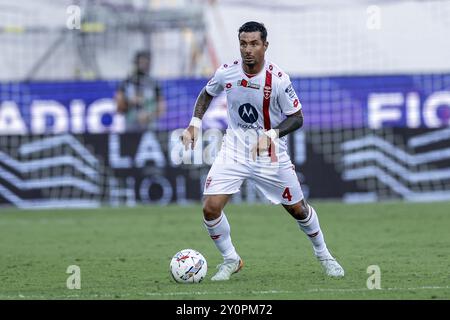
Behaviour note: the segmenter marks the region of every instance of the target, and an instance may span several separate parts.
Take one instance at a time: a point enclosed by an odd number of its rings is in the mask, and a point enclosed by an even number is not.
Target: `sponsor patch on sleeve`
[[[290,83],[288,87],[285,89],[285,93],[287,93],[290,99],[294,99],[297,98],[295,91],[292,85],[292,83]]]

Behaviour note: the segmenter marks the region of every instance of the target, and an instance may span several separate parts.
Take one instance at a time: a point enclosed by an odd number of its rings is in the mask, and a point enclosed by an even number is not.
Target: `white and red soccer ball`
[[[202,254],[197,251],[193,249],[184,249],[175,254],[171,260],[170,265],[170,272],[174,280],[179,283],[198,283],[203,280],[207,273],[207,264],[206,260]]]

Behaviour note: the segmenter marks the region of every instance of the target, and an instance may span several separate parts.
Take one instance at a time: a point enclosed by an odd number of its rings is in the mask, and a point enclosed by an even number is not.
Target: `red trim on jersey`
[[[264,90],[263,107],[264,124],[264,128],[265,130],[269,130],[271,129],[270,116],[269,110],[270,104],[270,96],[272,89],[272,73],[266,70],[266,74]]]
[[[264,128],[266,131],[271,129],[270,114],[269,110],[270,104],[270,98],[272,90],[272,74],[270,71],[266,70],[266,74],[264,90],[263,107],[264,124]],[[271,158],[272,163],[277,161],[277,157],[275,153],[276,152],[272,152],[272,147],[274,144],[272,140],[270,140],[270,145],[268,151],[268,153]]]

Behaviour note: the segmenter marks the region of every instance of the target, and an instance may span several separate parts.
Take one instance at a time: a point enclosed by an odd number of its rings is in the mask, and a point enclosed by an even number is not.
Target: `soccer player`
[[[184,130],[181,139],[187,151],[190,144],[193,150],[201,125],[202,119],[212,99],[225,90],[227,96],[228,118],[228,128],[221,148],[208,174],[205,185],[203,210],[205,227],[225,261],[218,266],[218,272],[210,279],[214,281],[229,280],[231,275],[239,271],[243,266],[243,262],[232,243],[229,223],[223,210],[231,195],[237,192],[245,179],[252,179],[256,187],[274,204],[282,204],[297,222],[300,228],[310,239],[315,255],[329,277],[344,277],[344,270],[330,253],[326,246],[317,215],[313,207],[305,201],[294,167],[287,152],[286,136],[303,126],[302,107],[287,74],[272,62],[265,59],[265,53],[268,47],[267,30],[263,24],[251,21],[241,26],[238,31],[241,59],[223,65],[216,71],[214,76],[202,90],[196,100],[194,113],[188,128]]]

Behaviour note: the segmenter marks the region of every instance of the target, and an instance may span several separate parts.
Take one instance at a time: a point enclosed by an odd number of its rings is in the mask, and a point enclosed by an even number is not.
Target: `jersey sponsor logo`
[[[237,85],[240,86],[248,88],[257,89],[261,88],[260,87],[260,85],[256,83],[251,82],[244,79],[240,80],[238,80]]]
[[[290,99],[292,99],[296,98],[296,94],[294,89],[292,85],[292,83],[290,83],[288,87],[285,89],[285,93],[287,93]]]
[[[244,124],[238,123],[238,127],[244,129],[244,130],[251,129],[258,130],[262,130],[263,128],[262,126],[255,124],[257,125],[249,124]]]
[[[270,97],[272,90],[271,86],[265,86],[264,89],[264,99],[270,99]]]
[[[250,124],[256,122],[258,119],[258,113],[255,107],[248,103],[241,105],[238,110],[239,115],[243,121]]]

